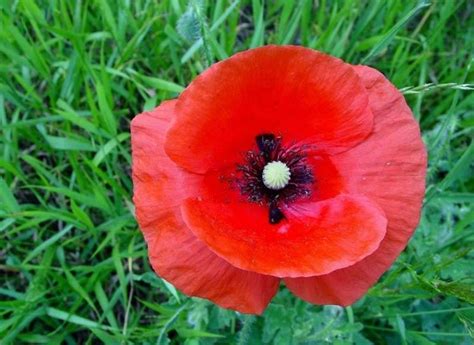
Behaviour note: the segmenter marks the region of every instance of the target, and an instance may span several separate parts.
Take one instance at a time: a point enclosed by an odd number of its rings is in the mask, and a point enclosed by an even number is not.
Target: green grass
[[[474,145],[474,6],[472,1],[336,1],[240,0],[195,1],[193,7],[182,0],[136,1],[0,0],[0,340],[2,344],[42,343],[47,344],[296,344],[471,344],[474,337],[474,181],[473,177]],[[204,300],[187,298],[154,275],[149,265],[143,238],[134,219],[131,198],[129,123],[134,115],[176,95],[212,61],[222,60],[235,52],[269,43],[294,43],[325,51],[355,64],[364,63],[378,68],[403,91],[421,125],[429,153],[428,189],[421,223],[413,240],[389,272],[364,298],[349,308],[312,306],[293,297],[283,288],[262,317],[248,317],[219,308]]]

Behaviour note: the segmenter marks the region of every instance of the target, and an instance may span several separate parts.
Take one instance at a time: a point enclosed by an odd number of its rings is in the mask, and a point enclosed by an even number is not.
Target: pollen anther
[[[263,182],[266,187],[273,190],[278,190],[282,189],[287,186],[289,182],[291,177],[291,173],[289,167],[284,163],[280,161],[273,161],[266,164],[263,170],[262,175]]]

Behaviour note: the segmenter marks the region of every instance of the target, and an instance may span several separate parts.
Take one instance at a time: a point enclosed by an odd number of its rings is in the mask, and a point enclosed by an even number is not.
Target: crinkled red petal
[[[374,130],[369,138],[347,152],[331,157],[334,164],[351,192],[363,194],[378,204],[383,210],[388,220],[387,234],[376,251],[365,259],[349,267],[335,271],[330,274],[307,278],[285,279],[287,286],[298,296],[312,303],[350,305],[364,294],[391,265],[405,247],[418,223],[425,189],[425,181],[427,158],[425,147],[421,139],[419,127],[400,92],[379,72],[366,66],[355,66],[355,69],[362,79],[369,93],[370,105],[375,117]]]
[[[132,140],[134,199],[137,220],[148,244],[150,261],[156,272],[186,294],[209,299],[223,307],[237,310],[244,313],[261,314],[278,289],[279,279],[239,269],[231,265],[208,249],[206,245],[195,237],[182,221],[179,206],[185,198],[196,195],[198,188],[202,182],[202,176],[189,173],[180,168],[168,158],[164,151],[164,139],[173,117],[175,101],[164,103],[154,110],[139,115],[131,122]]]
[[[188,198],[182,207],[182,214],[186,223],[196,236],[204,242],[217,254],[233,265],[242,269],[280,277],[299,277],[325,274],[353,264],[374,252],[385,235],[386,219],[380,209],[367,198],[355,195],[340,195],[336,197],[318,202],[295,204],[292,209],[286,209],[287,219],[278,224],[269,224],[268,219],[268,208],[245,202],[230,201],[230,203],[199,198]]]
[[[357,144],[369,135],[373,125],[373,116],[368,106],[368,98],[364,87],[351,65],[331,56],[304,47],[292,46],[267,46],[242,52],[215,64],[196,78],[180,96],[176,108],[177,118],[169,132],[165,143],[168,154],[178,165],[193,172],[202,173],[241,162],[242,153],[253,147],[257,134],[272,133],[292,141],[314,144],[314,148],[320,152],[331,153],[343,151]]]

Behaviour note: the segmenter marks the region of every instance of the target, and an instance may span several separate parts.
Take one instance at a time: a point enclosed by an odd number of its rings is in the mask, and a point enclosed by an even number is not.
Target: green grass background
[[[472,344],[474,337],[474,181],[473,177],[474,79],[474,1],[435,0],[425,1],[235,0],[198,1],[172,0],[21,0],[1,1],[0,8],[0,344],[100,344]],[[380,69],[404,94],[420,124],[429,153],[428,187],[421,223],[412,241],[391,269],[369,293],[352,307],[313,306],[295,298],[283,287],[262,317],[247,316],[218,308],[207,301],[184,296],[153,274],[147,259],[145,243],[133,217],[129,123],[134,115],[176,95],[212,61],[222,60],[235,52],[270,43],[304,45],[342,58],[353,64],[365,63]]]

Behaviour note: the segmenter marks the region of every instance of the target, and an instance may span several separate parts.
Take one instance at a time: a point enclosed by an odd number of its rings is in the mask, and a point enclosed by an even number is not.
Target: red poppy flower
[[[212,66],[195,79],[177,99],[165,102],[152,111],[139,114],[132,122],[134,200],[138,222],[147,242],[151,264],[156,272],[186,294],[206,298],[224,307],[247,313],[261,313],[277,291],[281,278],[293,293],[311,303],[349,305],[362,296],[390,266],[406,245],[418,222],[425,184],[426,154],[418,126],[402,95],[381,73],[367,66],[354,66],[320,52],[297,46],[268,46],[242,52]]]

